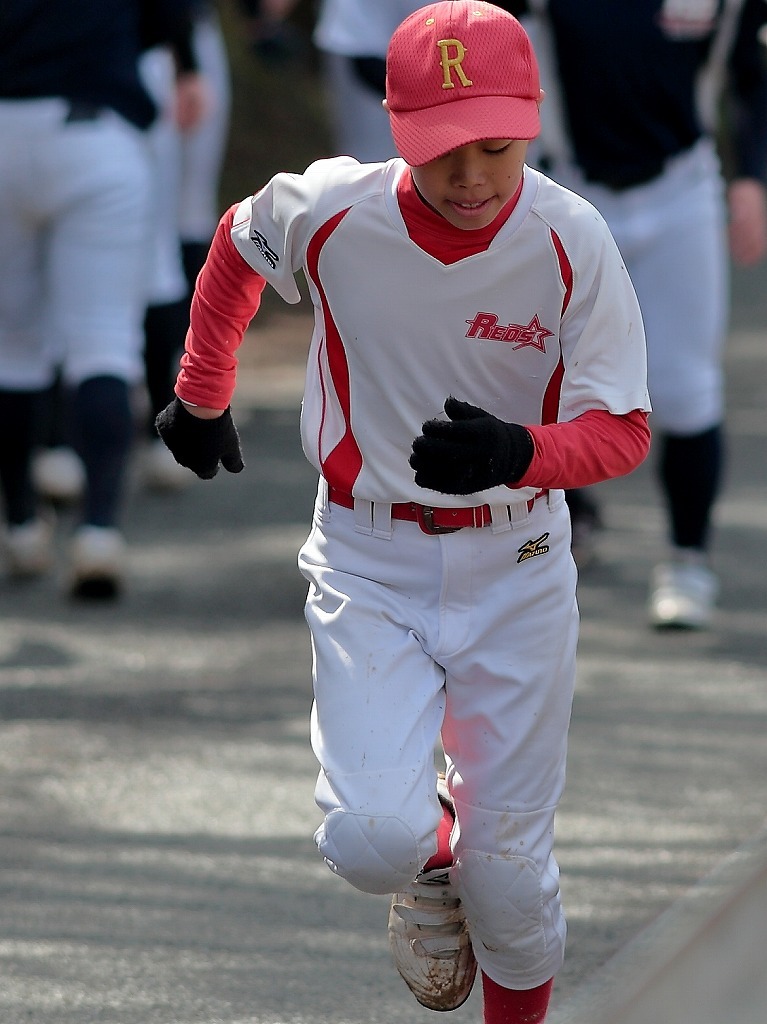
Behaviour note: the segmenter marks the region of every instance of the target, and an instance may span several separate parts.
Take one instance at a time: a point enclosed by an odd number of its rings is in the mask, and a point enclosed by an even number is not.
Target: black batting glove
[[[534,452],[534,443],[528,430],[519,424],[505,422],[482,409],[450,396],[444,406],[449,421],[436,418],[423,423],[423,434],[415,439],[409,462],[415,473],[415,481],[418,486],[448,494],[464,495],[477,492],[499,485],[512,484],[518,481],[530,465]]]
[[[202,419],[189,413],[177,397],[156,417],[155,424],[158,433],[179,464],[191,470],[202,479],[212,479],[218,472],[220,463],[230,473],[239,473],[244,467],[238,431],[232,418],[230,408],[226,409],[222,416],[212,419]]]

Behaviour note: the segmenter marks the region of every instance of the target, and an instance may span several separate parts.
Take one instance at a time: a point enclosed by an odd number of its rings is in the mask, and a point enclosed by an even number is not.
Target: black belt
[[[101,115],[104,109],[103,107],[89,101],[79,100],[69,100],[67,106],[67,110],[65,118],[65,123],[76,123],[91,122],[97,120]]]
[[[666,160],[657,160],[651,165],[640,168],[631,168],[608,171],[584,170],[585,179],[591,183],[604,186],[613,191],[619,192],[646,184],[661,175],[666,164]]]

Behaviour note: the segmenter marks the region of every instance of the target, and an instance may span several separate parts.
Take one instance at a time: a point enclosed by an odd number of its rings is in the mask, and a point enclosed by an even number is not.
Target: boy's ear
[[[385,97],[382,101],[382,105],[384,110],[388,113],[389,111],[389,107],[388,102],[386,98]]]
[[[546,95],[544,90],[540,88],[539,92],[539,96],[537,102],[539,109]]]

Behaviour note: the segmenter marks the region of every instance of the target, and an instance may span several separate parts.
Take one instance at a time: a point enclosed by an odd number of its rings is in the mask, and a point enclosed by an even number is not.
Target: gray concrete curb
[[[723,860],[715,870],[672,905],[614,956],[564,1004],[550,1013],[549,1024],[724,1024],[763,1024],[767,1018],[767,959],[764,954],[767,937],[767,828]]]

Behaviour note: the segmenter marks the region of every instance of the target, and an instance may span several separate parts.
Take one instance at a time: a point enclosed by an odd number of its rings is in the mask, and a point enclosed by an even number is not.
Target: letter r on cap
[[[467,77],[462,67],[462,63],[466,54],[466,48],[458,39],[443,39],[436,42],[441,54],[440,63],[443,70],[443,89],[451,89],[455,87],[451,72],[454,68],[463,87],[469,87],[474,83]],[[450,48],[454,48],[454,56],[450,56]]]

